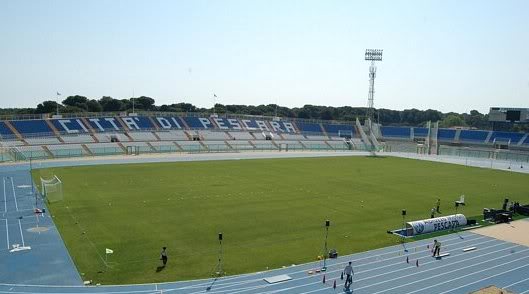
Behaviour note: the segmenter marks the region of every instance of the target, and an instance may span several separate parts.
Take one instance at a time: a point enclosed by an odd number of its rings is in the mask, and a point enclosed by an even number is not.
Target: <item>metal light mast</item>
[[[371,132],[371,124],[374,119],[374,94],[375,92],[374,87],[374,83],[376,75],[376,69],[375,61],[382,61],[382,57],[383,49],[366,49],[365,54],[365,60],[372,62],[369,68],[369,78],[370,76],[369,87],[368,102],[367,117],[370,122],[368,126],[369,132]]]

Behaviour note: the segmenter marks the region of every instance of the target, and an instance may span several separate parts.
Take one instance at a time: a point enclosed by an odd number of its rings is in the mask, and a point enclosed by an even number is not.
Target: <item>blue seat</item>
[[[408,138],[409,140],[411,133],[411,129],[408,127],[381,127],[382,136],[385,137]]]
[[[438,132],[438,140],[445,141],[453,141],[455,137],[456,131],[457,130],[451,129],[439,129]]]
[[[211,121],[207,118],[201,117],[202,118],[196,117],[183,117],[183,119],[191,129],[206,129],[215,128],[215,127]]]
[[[296,122],[296,124],[301,132],[304,133],[321,134],[323,133],[321,128],[320,124],[314,123],[308,123],[300,122]]]
[[[460,141],[485,141],[488,135],[488,131],[468,130],[462,130],[460,134]]]
[[[111,117],[105,117],[101,118],[91,118],[87,119],[92,128],[96,131],[101,132],[110,132],[118,130],[123,130],[123,129],[122,125],[118,122],[117,118]]]
[[[420,127],[415,127],[414,130],[414,137],[427,137],[428,135],[428,128]]]
[[[53,132],[48,125],[44,120],[21,120],[19,121],[11,121],[11,123],[19,133],[23,136],[54,136]]]
[[[342,132],[350,132],[354,137],[355,132],[354,128],[352,125],[340,124],[323,124],[323,126],[326,131],[329,135],[337,136]]]
[[[183,123],[181,118],[177,117],[154,117],[153,119],[160,129],[184,129],[185,127],[184,123]]]
[[[507,141],[510,140],[511,144],[515,144],[519,142],[523,137],[526,134],[524,133],[504,132],[494,131],[491,136],[489,142],[493,142],[495,139],[503,141]]]
[[[50,119],[51,122],[57,130],[61,133],[75,134],[76,133],[87,133],[88,129],[81,120],[82,119]]]
[[[9,129],[5,123],[6,122],[0,121],[0,135],[4,138],[10,138],[14,137],[14,133]]]

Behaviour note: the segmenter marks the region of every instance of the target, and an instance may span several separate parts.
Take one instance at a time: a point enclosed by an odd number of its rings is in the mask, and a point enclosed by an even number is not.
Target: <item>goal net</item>
[[[42,178],[40,178],[41,182],[41,193],[44,198],[50,203],[57,202],[63,200],[63,187],[62,182],[56,175],[51,179],[47,180]]]

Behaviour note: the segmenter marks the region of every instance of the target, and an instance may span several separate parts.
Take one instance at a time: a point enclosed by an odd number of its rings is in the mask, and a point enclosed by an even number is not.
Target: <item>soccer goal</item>
[[[41,193],[44,198],[50,203],[57,202],[63,200],[63,187],[62,182],[55,174],[53,178],[48,180],[41,178]]]

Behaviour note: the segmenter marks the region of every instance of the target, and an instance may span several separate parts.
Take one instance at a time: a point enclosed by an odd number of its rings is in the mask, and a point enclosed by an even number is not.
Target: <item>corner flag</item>
[[[111,249],[106,248],[106,254],[112,254],[113,252],[113,250]]]

